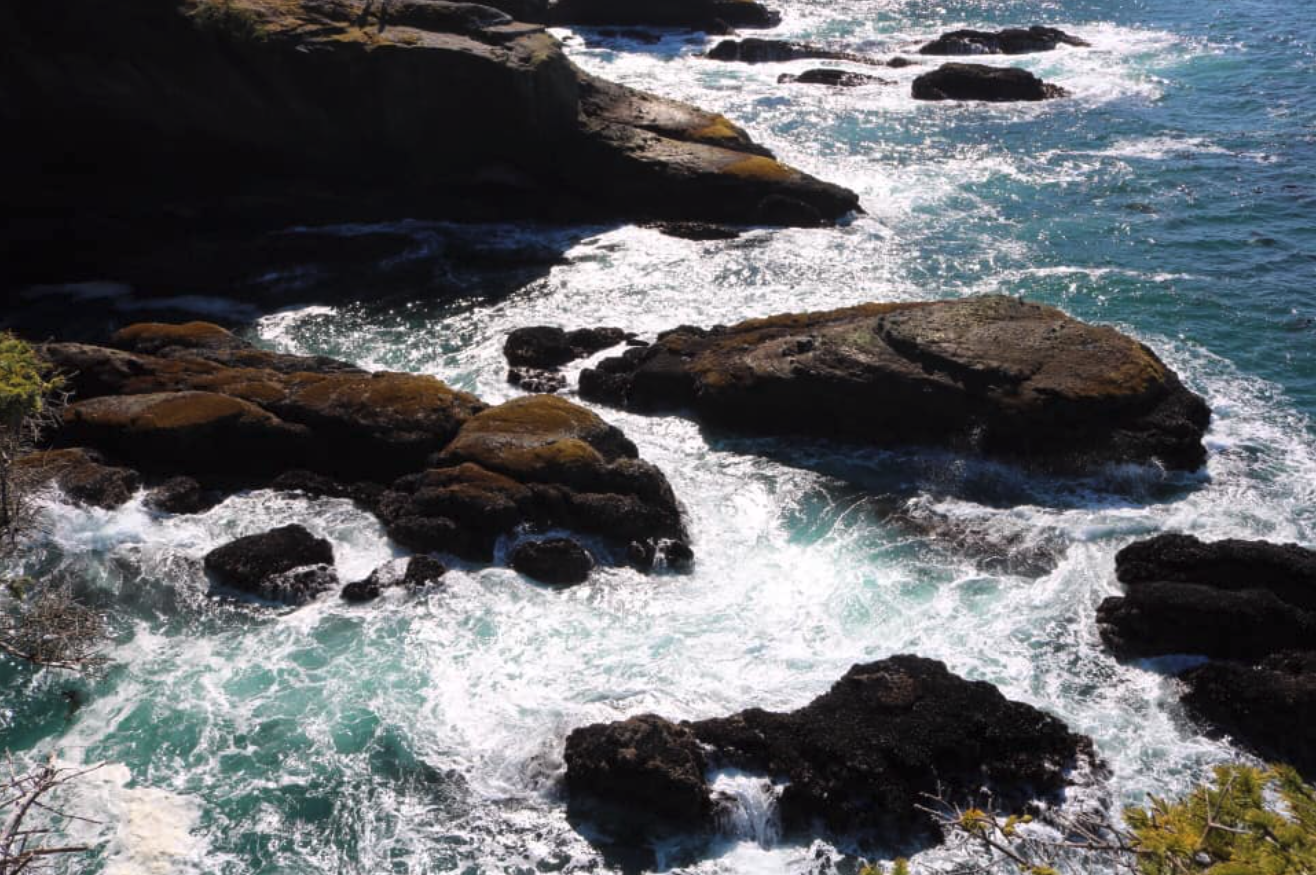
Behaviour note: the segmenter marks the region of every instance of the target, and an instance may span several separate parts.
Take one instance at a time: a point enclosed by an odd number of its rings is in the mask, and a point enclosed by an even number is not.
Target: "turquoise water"
[[[1114,591],[1113,553],[1130,540],[1162,529],[1316,543],[1316,222],[1316,8],[1302,2],[914,2],[782,0],[782,34],[878,53],[905,51],[950,27],[1052,23],[1090,39],[1095,47],[1012,59],[1075,93],[1072,99],[1028,106],[928,105],[907,98],[915,68],[880,72],[900,85],[837,91],[774,82],[812,64],[725,66],[693,57],[703,43],[601,44],[564,33],[576,62],[594,72],[725,112],[794,164],[860,191],[868,213],[840,230],[755,231],[736,241],[697,244],[638,229],[437,228],[411,224],[421,253],[436,230],[507,242],[569,238],[565,262],[508,295],[441,305],[363,286],[360,304],[294,307],[258,320],[251,335],[274,348],[331,353],[373,366],[432,373],[493,400],[511,397],[499,348],[506,331],[525,324],[616,324],[648,334],[679,323],[710,324],[788,310],[1007,291],[1122,328],[1153,346],[1215,408],[1207,472],[1183,478],[1127,467],[1062,481],[936,453],[868,453],[797,443],[725,440],[680,419],[601,411],[667,472],[687,511],[699,561],[691,575],[646,577],[618,568],[564,593],[533,586],[506,569],[458,566],[442,590],[350,608],[332,598],[279,614],[209,599],[199,557],[228,538],[296,520],[333,540],[342,576],[352,580],[397,554],[376,523],[346,503],[250,493],[197,517],[157,517],[135,502],[112,513],[50,504],[48,533],[21,565],[68,579],[114,616],[116,668],[95,683],[3,666],[4,744],[26,755],[53,750],[71,762],[110,762],[77,802],[105,824],[80,828],[101,848],[91,871],[112,873],[607,872],[610,866],[566,822],[558,791],[563,737],[575,725],[648,711],[685,719],[807,703],[856,661],[915,651],[1048,710],[1092,736],[1113,771],[1104,803],[1179,789],[1237,751],[1200,735],[1179,710],[1169,661],[1120,665],[1102,652],[1093,623],[1095,605]],[[843,849],[776,842],[768,797],[742,777],[719,778],[746,800],[746,813],[708,857],[674,872],[821,873]],[[977,554],[888,521],[893,507],[968,529],[999,551],[1040,549],[1058,556],[1055,569],[1005,574]],[[83,699],[74,711],[59,693],[72,687]]]

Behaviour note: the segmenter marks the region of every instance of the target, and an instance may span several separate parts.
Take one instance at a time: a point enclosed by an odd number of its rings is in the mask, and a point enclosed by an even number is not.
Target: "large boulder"
[[[1116,572],[1127,594],[1106,599],[1097,610],[1101,638],[1120,656],[1150,656],[1187,653],[1219,658],[1254,660],[1282,650],[1316,649],[1316,553],[1293,544],[1279,545],[1258,541],[1226,540],[1208,543],[1189,535],[1165,534],[1127,546],[1116,555]]]
[[[332,569],[334,558],[331,544],[325,539],[317,538],[302,526],[293,524],[274,529],[267,532],[243,537],[210,551],[204,558],[204,568],[222,585],[255,595],[266,600],[298,604],[337,584]]]
[[[686,540],[679,508],[666,478],[657,468],[639,459],[634,444],[592,412],[555,396],[539,395],[515,399],[472,417],[435,461],[435,468],[397,480],[380,503],[392,537],[415,550],[454,552],[469,559],[490,559],[496,540],[526,522],[542,527],[566,527],[597,534],[625,544],[631,541]]]
[[[1187,690],[1184,699],[1189,711],[1207,724],[1214,733],[1227,735],[1265,759],[1291,764],[1309,779],[1316,779],[1316,734],[1310,730],[1316,723],[1316,651],[1279,653],[1271,656],[1255,667],[1229,662],[1214,662],[1191,669],[1181,676]]]
[[[1058,86],[1045,82],[1027,70],[966,63],[949,63],[914,79],[911,92],[914,99],[928,101],[943,101],[947,100],[1001,102],[1038,101],[1068,96],[1068,91]]]
[[[569,811],[573,817],[597,819],[620,838],[642,839],[674,832],[697,832],[711,828],[714,808],[706,782],[707,761],[700,741],[691,730],[654,715],[641,715],[623,721],[585,726],[572,731],[566,740],[565,755]]]
[[[1102,462],[1159,462],[1172,469],[1193,470],[1205,462],[1202,440],[1210,410],[1146,347],[1111,328],[1084,324],[1056,309],[997,295],[969,299],[915,304],[870,304],[834,311],[775,316],[712,330],[684,327],[666,332],[650,347],[630,350],[581,373],[580,392],[587,398],[639,410],[684,410],[711,424],[748,434],[805,434],[886,446],[904,444],[938,445],[1045,466],[1075,468]]]
[[[880,63],[873,59],[850,52],[840,51],[800,42],[754,38],[723,40],[708,51],[707,57],[712,60],[727,62],[739,62],[753,64],[786,62],[804,59],[835,60],[866,64]]]
[[[780,21],[780,15],[755,0],[624,0],[556,0],[548,12],[549,21],[556,25],[609,25],[683,28],[721,33],[730,28],[755,28],[776,26]]]
[[[1059,792],[1068,783],[1067,769],[1092,756],[1090,739],[1070,732],[1061,721],[1026,704],[1009,701],[988,683],[967,681],[950,673],[942,663],[913,656],[898,656],[851,668],[831,690],[797,711],[781,713],[752,709],[724,718],[675,725],[651,716],[576,730],[567,741],[567,781],[572,806],[599,806],[641,819],[658,798],[665,801],[664,817],[651,823],[651,830],[696,829],[706,826],[711,804],[705,764],[764,774],[785,785],[778,806],[786,834],[805,838],[819,830],[828,835],[883,841],[937,838],[936,825],[920,808],[932,792],[957,803],[978,802],[986,791],[1001,808],[1018,811],[1033,800]]]
[[[1090,43],[1056,28],[1035,25],[1028,28],[1011,28],[993,32],[965,29],[945,33],[920,48],[919,53],[925,55],[973,55],[1002,54],[1009,55],[1051,51],[1062,45],[1077,47],[1089,47]]]

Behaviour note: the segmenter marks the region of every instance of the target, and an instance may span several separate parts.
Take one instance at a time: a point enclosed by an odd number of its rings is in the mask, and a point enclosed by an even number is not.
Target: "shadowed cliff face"
[[[493,7],[433,0],[396,0],[363,16],[363,0],[141,0],[112,4],[81,0],[48,3],[5,4],[0,13],[0,117],[15,134],[8,143],[9,160],[30,170],[3,194],[9,214],[24,217],[17,234],[37,242],[76,205],[85,239],[97,242],[182,222],[194,227],[397,217],[596,219],[682,218],[762,224],[818,224],[834,221],[857,207],[856,195],[780,165],[722,116],[597,80],[577,69],[541,25],[520,23]]]

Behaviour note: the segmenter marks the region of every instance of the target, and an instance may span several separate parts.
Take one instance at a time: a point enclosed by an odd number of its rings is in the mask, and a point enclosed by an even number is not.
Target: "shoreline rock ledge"
[[[880,446],[940,446],[1052,469],[1070,470],[1101,463],[1158,463],[1175,470],[1196,470],[1207,458],[1202,439],[1210,418],[1209,408],[1149,348],[1109,327],[1085,324],[1056,309],[1001,295],[939,302],[867,304],[835,311],[778,315],[709,330],[685,326],[661,334],[655,343],[606,360],[580,374],[580,392],[584,398],[642,411],[687,411],[703,422],[740,434],[816,436]]]
[[[488,5],[427,0],[367,4],[356,0],[139,0],[130,4],[63,0],[0,5],[0,111],[13,164],[27,168],[4,192],[10,215],[29,217],[14,232],[13,257],[31,261],[50,246],[51,229],[75,224],[85,233],[162,247],[160,235],[183,239],[194,231],[388,218],[598,220],[691,220],[774,225],[827,225],[860,208],[857,195],[780,163],[723,115],[605,81],[577,68],[545,25],[515,19],[540,15],[534,4],[492,0]],[[90,175],[69,159],[69,143],[115,172]],[[709,1],[708,7],[753,14],[757,3]],[[51,258],[56,267],[69,257],[66,243]]]
[[[924,794],[940,792],[954,802],[981,804],[984,787],[1004,809],[1021,811],[1033,801],[1058,794],[1075,779],[1072,768],[1084,762],[1099,770],[1089,738],[1070,732],[1062,721],[1029,705],[1009,700],[988,683],[963,680],[937,661],[907,654],[852,667],[830,690],[799,710],[783,714],[752,708],[729,717],[677,724],[652,714],[578,728],[567,737],[565,753],[569,816],[604,830],[615,842],[640,843],[676,836],[713,833],[723,801],[714,795],[709,777],[718,769],[736,769],[787,782],[777,802],[784,835],[798,837],[820,834],[881,842],[939,841],[939,834],[931,818],[916,806],[927,803]]]

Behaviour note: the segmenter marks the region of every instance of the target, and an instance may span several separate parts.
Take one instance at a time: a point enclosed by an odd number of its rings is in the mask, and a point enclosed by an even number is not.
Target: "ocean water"
[[[114,620],[113,670],[92,682],[0,665],[0,733],[15,754],[109,763],[70,800],[98,823],[75,828],[99,853],[67,869],[117,875],[617,871],[566,819],[559,789],[563,740],[573,726],[649,711],[681,719],[806,704],[857,661],[918,652],[1057,715],[1093,738],[1112,775],[1095,801],[1114,805],[1183,789],[1217,763],[1242,756],[1226,741],[1209,740],[1184,718],[1170,673],[1182,659],[1119,664],[1100,648],[1094,607],[1117,590],[1112,557],[1124,543],[1162,530],[1316,543],[1316,7],[1300,0],[1067,0],[777,0],[786,20],[774,34],[884,55],[904,52],[951,27],[1053,24],[1090,39],[1094,47],[1009,59],[1072,91],[1073,98],[1036,105],[918,104],[907,95],[916,68],[876,71],[899,85],[840,90],[775,84],[778,73],[832,64],[722,65],[696,57],[708,43],[674,35],[653,46],[563,31],[573,58],[590,71],[726,113],[791,163],[860,191],[867,213],[838,230],[756,230],[733,242],[690,242],[635,228],[454,227],[404,223],[423,254],[436,235],[563,246],[565,259],[512,290],[437,301],[362,285],[357,304],[309,302],[258,317],[250,336],[276,349],[332,354],[373,366],[434,374],[494,401],[511,397],[500,350],[506,331],[526,324],[616,325],[647,334],[681,323],[706,325],[783,311],[1002,292],[1061,307],[1079,318],[1113,324],[1153,346],[1214,409],[1206,471],[1186,476],[1127,466],[1062,480],[936,452],[869,452],[797,441],[730,440],[681,419],[601,410],[668,474],[687,511],[698,560],[691,574],[647,576],[612,568],[565,592],[532,585],[507,569],[457,565],[441,589],[350,608],[331,596],[295,611],[275,612],[210,599],[199,558],[224,540],[296,520],[333,540],[342,577],[352,580],[400,554],[375,521],[345,502],[245,493],[197,517],[156,516],[136,501],[113,512],[75,508],[51,497],[46,534],[17,565],[71,581]],[[781,842],[772,811],[773,789],[756,776],[720,774],[717,785],[743,802],[720,842],[698,860],[664,855],[659,868],[681,873],[824,873],[847,849]],[[890,520],[900,509],[971,535],[975,547]],[[1053,556],[1053,567],[992,561],[1008,555]]]

